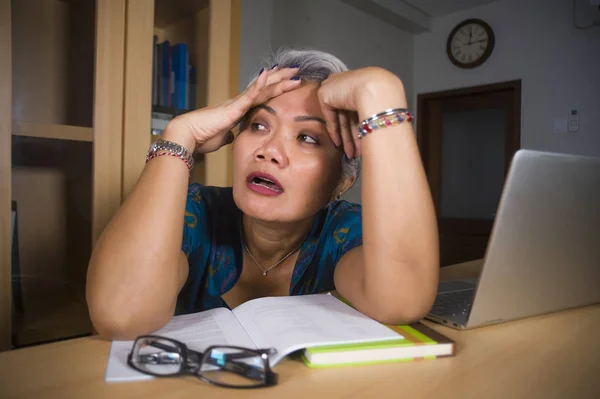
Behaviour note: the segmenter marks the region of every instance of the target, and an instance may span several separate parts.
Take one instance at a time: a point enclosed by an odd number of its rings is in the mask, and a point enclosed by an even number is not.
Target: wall
[[[274,0],[243,0],[242,3],[240,55],[239,87],[240,92],[244,90],[251,79],[260,70],[261,59],[267,55],[271,50],[273,20]]]
[[[397,74],[404,82],[409,100],[412,101],[413,67],[411,57],[413,50],[413,35],[402,31],[360,11],[338,0],[304,0],[300,1],[262,0],[244,0],[242,11],[242,49],[240,71],[240,88],[244,88],[252,75],[258,72],[258,65],[262,56],[269,51],[285,45],[295,45],[306,46],[332,53],[341,59],[351,69],[372,65],[383,67]],[[344,197],[347,201],[360,202],[360,179]]]
[[[580,30],[573,27],[573,0],[502,0],[436,19],[432,32],[415,36],[414,50],[414,94],[423,93],[517,79],[522,79],[522,107],[521,146],[526,148],[596,156],[600,156],[600,28]],[[445,47],[448,33],[462,20],[473,17],[480,18],[489,23],[495,31],[496,45],[494,52],[488,61],[481,66],[472,70],[462,70],[454,66],[447,57]],[[580,128],[579,132],[554,133],[554,122],[558,119],[566,119],[571,108],[580,109]]]

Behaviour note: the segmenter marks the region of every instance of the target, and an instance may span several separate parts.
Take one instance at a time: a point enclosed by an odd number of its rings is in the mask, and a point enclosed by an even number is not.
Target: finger
[[[268,78],[267,85],[270,85],[284,80],[288,80],[297,75],[299,68],[284,68],[280,69],[277,67],[276,69],[267,71]]]
[[[253,83],[244,90],[237,98],[245,98],[250,104],[252,98],[256,96],[263,89],[268,85],[269,71],[263,68]]]
[[[334,144],[338,148],[340,148],[342,144],[342,139],[340,133],[339,126],[339,122],[336,110],[329,106],[323,96],[319,90],[318,100],[325,119],[326,123],[327,130]]]
[[[270,99],[278,96],[286,92],[293,90],[301,85],[301,80],[285,80],[268,86],[263,89],[253,100],[252,106],[253,106],[267,102]]]
[[[356,150],[355,157],[362,157],[362,143],[359,137],[359,117],[357,112],[349,112],[350,120],[350,128],[352,137],[354,141]]]
[[[355,144],[353,139],[351,130],[350,125],[350,120],[347,111],[339,111],[338,114],[340,129],[340,134],[342,139],[343,145],[343,149],[345,153],[348,158],[353,159],[355,155]]]
[[[207,153],[215,151],[226,145],[232,143],[234,139],[234,135],[232,131],[225,130],[217,136],[211,138],[202,145],[203,152]]]
[[[298,68],[286,68],[280,69],[277,65],[274,69],[265,70],[264,67],[255,80],[241,95],[248,95],[252,98],[252,95],[256,95],[263,89],[268,86],[281,81],[288,80],[296,75],[298,71]]]
[[[286,68],[280,69],[276,65],[275,69],[267,70],[262,69],[255,81],[243,92],[235,98],[230,107],[239,110],[240,115],[244,114],[253,106],[264,102],[271,98],[290,90],[298,85],[298,82],[285,84],[281,87],[271,87],[278,83],[290,82],[290,78],[294,77],[297,74],[298,68]],[[268,88],[266,95],[262,92]]]

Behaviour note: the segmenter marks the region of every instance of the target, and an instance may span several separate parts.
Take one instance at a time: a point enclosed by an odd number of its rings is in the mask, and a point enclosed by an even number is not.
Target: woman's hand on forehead
[[[243,92],[236,97],[214,106],[199,109],[178,116],[170,122],[163,136],[167,136],[171,140],[179,143],[194,151],[201,153],[213,152],[233,141],[232,129],[250,109],[286,92],[298,87],[301,83],[300,79],[293,79],[298,72],[298,68],[279,68],[275,67],[267,70],[262,69],[253,83]]]
[[[327,123],[327,129],[336,147],[341,148],[349,159],[360,157],[362,152],[358,133],[359,122],[367,117],[384,109],[404,106],[406,102],[403,85],[400,79],[392,73],[381,68],[369,67],[330,75],[322,84],[318,93],[319,102]]]

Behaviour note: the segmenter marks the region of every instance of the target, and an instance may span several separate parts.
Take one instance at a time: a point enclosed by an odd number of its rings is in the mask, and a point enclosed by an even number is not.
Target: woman
[[[255,297],[317,293],[335,289],[363,313],[384,323],[408,323],[419,319],[430,309],[437,285],[438,267],[437,233],[432,201],[408,114],[404,111],[406,98],[402,81],[389,71],[372,67],[349,71],[336,57],[315,50],[281,50],[241,95],[222,104],[190,112],[171,120],[162,136],[170,144],[149,152],[148,162],[135,187],[103,233],[92,254],[88,274],[87,297],[91,318],[99,334],[112,339],[128,339],[161,328],[175,313],[200,311],[219,306],[234,307]],[[221,189],[188,184],[191,152],[207,153],[233,142],[233,187]],[[338,199],[356,182],[361,156],[363,160],[362,207]],[[390,116],[376,118],[365,137],[359,138],[358,122],[387,109],[397,109]],[[230,129],[240,121],[240,131],[235,140]]]

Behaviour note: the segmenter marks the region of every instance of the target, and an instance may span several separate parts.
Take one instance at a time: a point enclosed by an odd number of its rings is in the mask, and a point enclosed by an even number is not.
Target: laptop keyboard
[[[450,314],[455,315],[461,314],[468,315],[470,311],[475,289],[468,289],[464,290],[438,294],[430,313],[434,315],[441,316]]]

